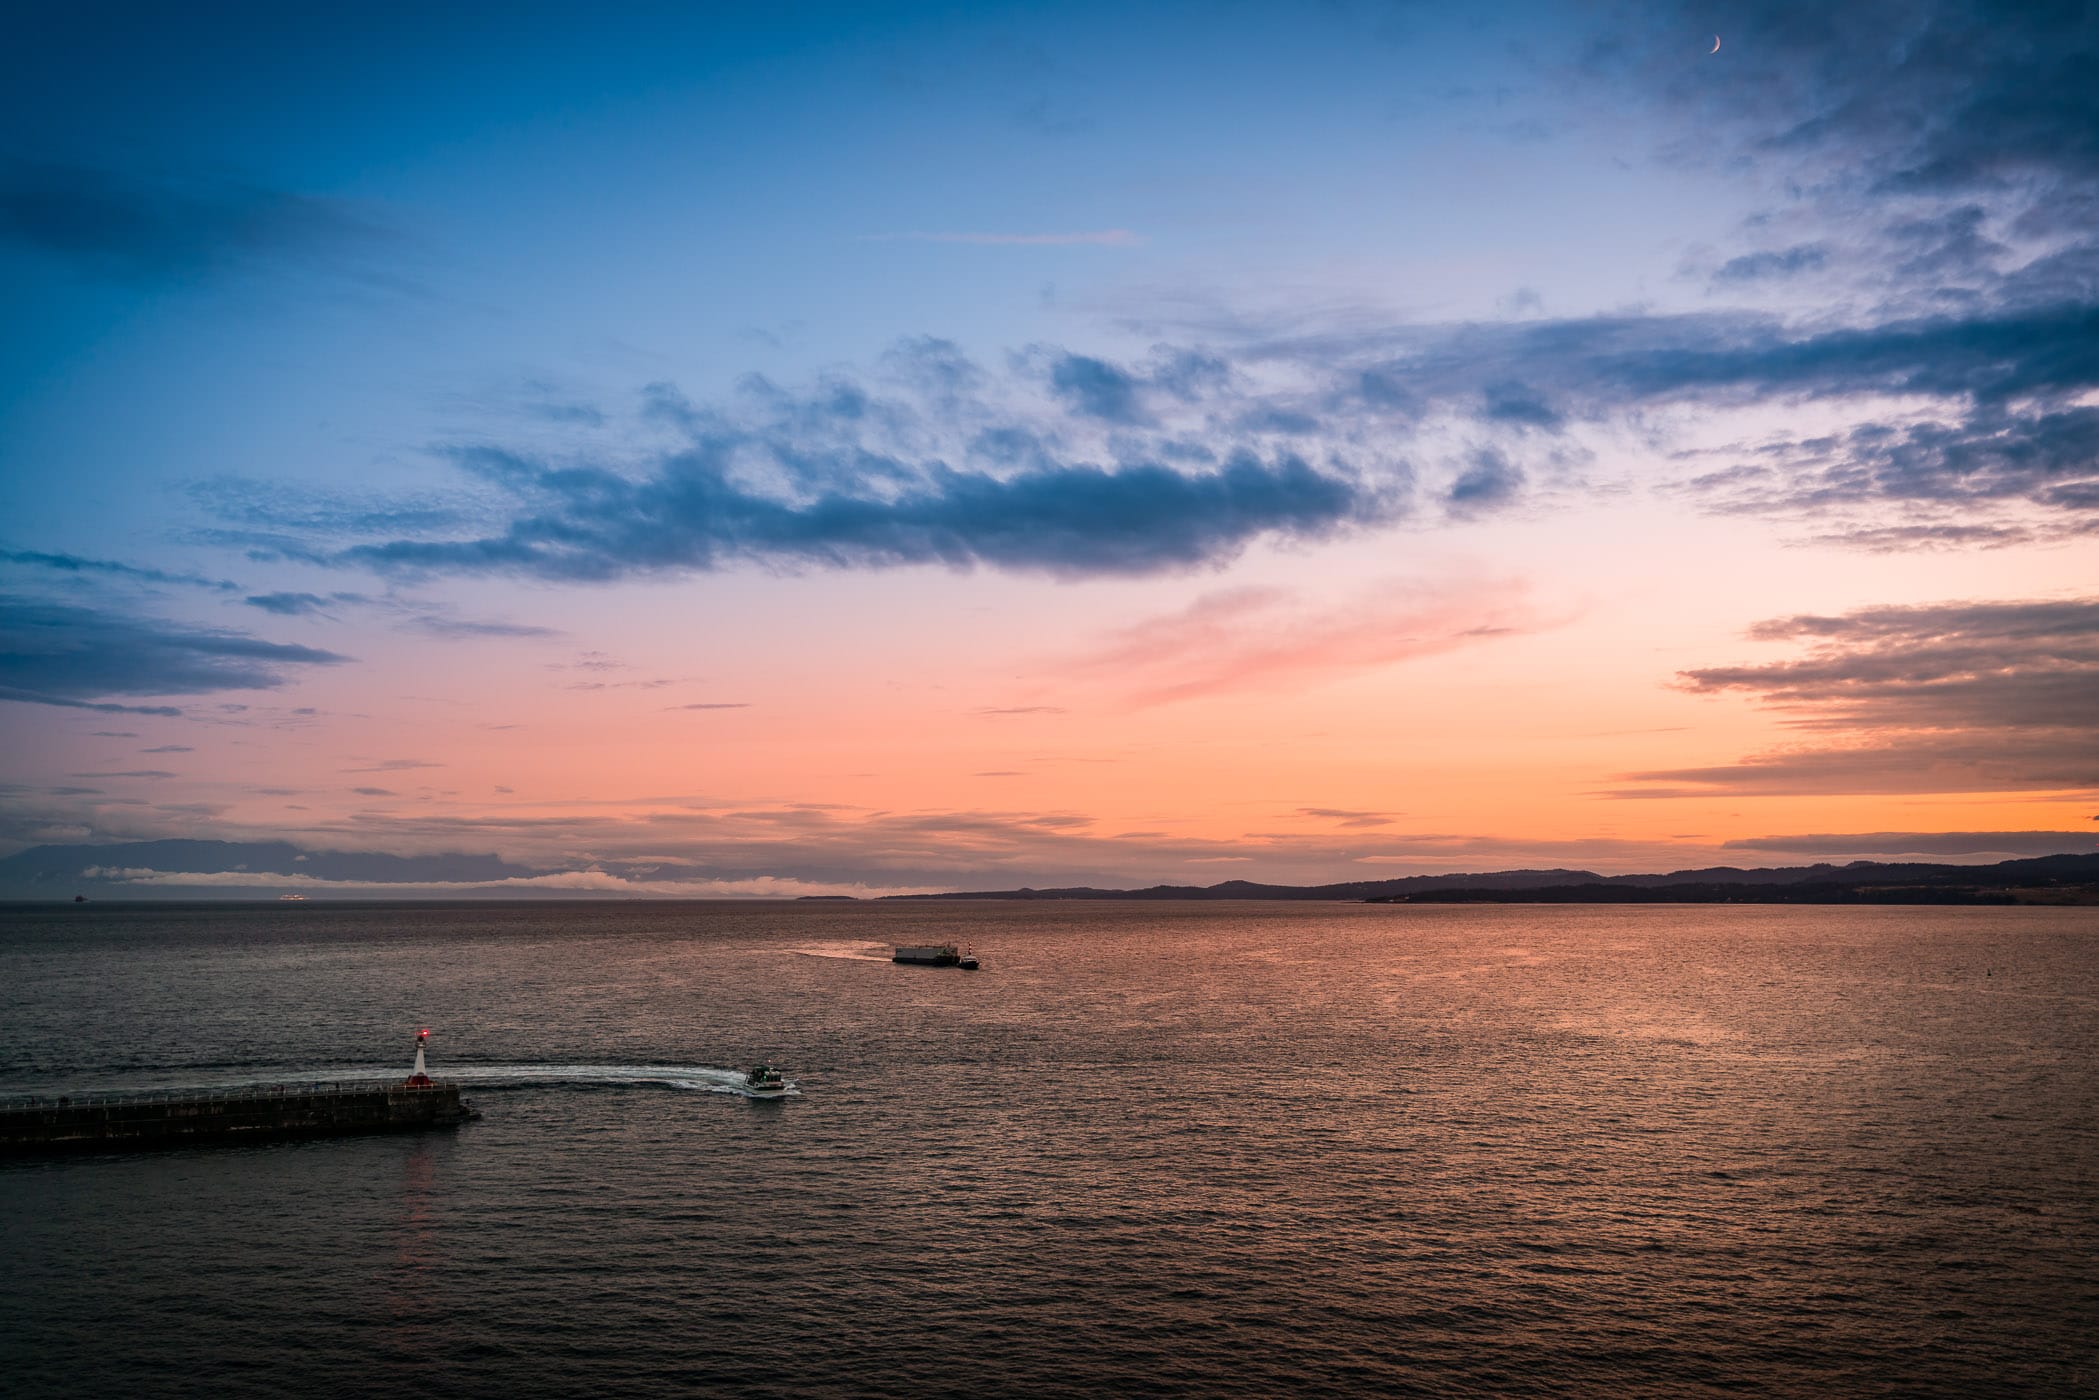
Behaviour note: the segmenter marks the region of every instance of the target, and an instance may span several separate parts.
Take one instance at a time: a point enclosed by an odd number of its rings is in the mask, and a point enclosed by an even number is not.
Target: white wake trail
[[[742,1071],[710,1066],[639,1064],[602,1065],[582,1064],[514,1064],[510,1065],[472,1065],[445,1067],[436,1077],[468,1087],[587,1086],[657,1086],[683,1091],[743,1094],[749,1096]],[[798,1094],[798,1088],[789,1080],[788,1095]]]
[[[834,941],[799,945],[786,949],[788,953],[799,956],[886,963],[892,962],[892,946],[884,943],[861,941]]]
[[[678,1091],[732,1094],[755,1098],[800,1097],[799,1085],[788,1079],[784,1094],[753,1095],[747,1089],[743,1071],[707,1065],[559,1063],[555,1064],[433,1065],[435,1080],[468,1088],[491,1089],[536,1087],[660,1087]],[[160,1077],[132,1084],[105,1084],[79,1090],[84,1093],[146,1094],[209,1093],[279,1087],[294,1089],[315,1084],[368,1084],[405,1079],[404,1069],[352,1069],[317,1067],[310,1069],[288,1069],[265,1076],[182,1081]],[[64,1089],[48,1089],[42,1092],[54,1096]]]

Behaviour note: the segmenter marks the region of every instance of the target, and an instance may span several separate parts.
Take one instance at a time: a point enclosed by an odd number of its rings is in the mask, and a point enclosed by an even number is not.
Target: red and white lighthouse
[[[427,1027],[418,1030],[413,1070],[406,1082],[409,1088],[431,1087],[432,1082],[427,1073],[425,1049],[430,1032]]]

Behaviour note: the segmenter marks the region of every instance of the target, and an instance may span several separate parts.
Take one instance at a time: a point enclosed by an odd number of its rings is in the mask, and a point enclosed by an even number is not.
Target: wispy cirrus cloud
[[[239,591],[239,585],[227,580],[211,578],[191,572],[179,572],[64,553],[6,549],[0,549],[0,562],[55,572],[59,574],[106,578],[132,583],[185,585],[221,592]]]
[[[1344,601],[1313,601],[1268,587],[1233,589],[1209,594],[1175,612],[1140,621],[1118,631],[1095,651],[1056,666],[1062,675],[1120,692],[1126,703],[1143,707],[1226,693],[1297,688],[1554,625],[1533,606],[1526,583],[1504,578],[1454,586],[1395,583]]]
[[[862,241],[877,242],[903,241],[992,246],[1081,246],[1126,247],[1141,246],[1145,240],[1128,229],[1111,228],[1102,230],[1059,232],[911,232],[862,235]]]
[[[556,629],[504,621],[460,618],[441,606],[388,597],[378,598],[355,592],[335,592],[325,596],[307,592],[286,591],[245,597],[244,604],[277,615],[335,619],[342,610],[364,610],[393,618],[401,629],[447,639],[496,638],[545,638],[561,635]]]
[[[1297,815],[1329,821],[1348,829],[1370,829],[1392,825],[1395,815],[1382,812],[1316,807],[1297,808]]]

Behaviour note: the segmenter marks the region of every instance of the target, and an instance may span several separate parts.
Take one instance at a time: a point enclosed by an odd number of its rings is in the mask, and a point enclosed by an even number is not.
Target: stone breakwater
[[[141,1095],[79,1096],[21,1101],[0,1108],[0,1153],[130,1149],[407,1131],[453,1126],[478,1115],[462,1098],[457,1085],[366,1082]]]

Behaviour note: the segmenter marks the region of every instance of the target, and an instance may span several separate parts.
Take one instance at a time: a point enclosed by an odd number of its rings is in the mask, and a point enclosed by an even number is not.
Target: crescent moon
[[[1721,45],[1720,35],[1715,34],[1713,47],[1708,53],[1715,54],[1720,51]]]

